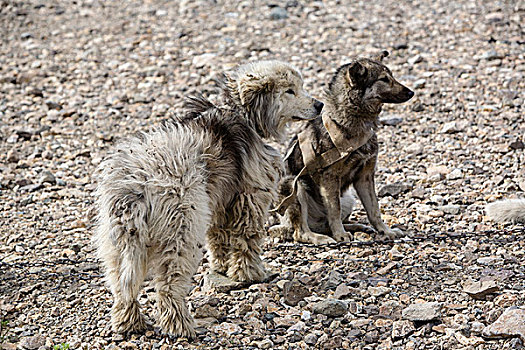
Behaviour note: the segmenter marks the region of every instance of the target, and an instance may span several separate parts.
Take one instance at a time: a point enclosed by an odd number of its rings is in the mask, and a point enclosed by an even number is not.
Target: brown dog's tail
[[[525,223],[525,199],[509,199],[492,203],[486,206],[486,211],[489,217],[493,219],[494,221],[502,223],[510,222],[515,223]]]

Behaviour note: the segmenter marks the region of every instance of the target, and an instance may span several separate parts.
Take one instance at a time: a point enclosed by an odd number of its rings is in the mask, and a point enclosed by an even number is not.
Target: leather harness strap
[[[365,133],[361,137],[349,139],[341,130],[339,126],[330,118],[324,113],[322,117],[323,124],[329,135],[334,147],[321,154],[317,154],[313,147],[312,142],[311,131],[305,130],[298,134],[298,140],[292,146],[284,159],[286,160],[291,154],[297,142],[301,151],[304,165],[300,172],[295,177],[292,184],[292,193],[281,201],[277,207],[271,210],[271,212],[277,212],[283,215],[285,210],[291,203],[293,199],[297,194],[297,183],[299,178],[309,173],[313,173],[330,166],[345,158],[350,154],[368,142],[374,133],[371,128]]]

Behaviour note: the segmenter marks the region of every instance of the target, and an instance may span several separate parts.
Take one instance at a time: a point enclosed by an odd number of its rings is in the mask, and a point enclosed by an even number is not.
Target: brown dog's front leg
[[[386,238],[393,239],[403,234],[399,229],[390,229],[382,220],[375,189],[374,175],[369,173],[367,174],[363,174],[354,184],[355,189],[366,211],[369,222],[378,232],[382,237],[377,238]]]
[[[340,179],[329,176],[322,176],[320,183],[320,193],[323,200],[323,203],[327,211],[327,218],[330,229],[335,240],[340,242],[345,241],[352,240],[351,234],[345,231],[341,218],[340,187]]]

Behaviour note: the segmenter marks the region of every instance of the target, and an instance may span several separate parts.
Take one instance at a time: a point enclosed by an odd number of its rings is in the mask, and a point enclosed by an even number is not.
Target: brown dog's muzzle
[[[385,96],[383,96],[382,102],[385,103],[401,103],[405,102],[409,100],[414,96],[414,92],[408,88],[400,84],[400,88],[398,92],[389,94]]]

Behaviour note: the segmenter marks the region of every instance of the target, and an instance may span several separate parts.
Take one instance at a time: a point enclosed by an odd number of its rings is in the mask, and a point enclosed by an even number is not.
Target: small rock
[[[423,61],[423,57],[422,56],[418,54],[418,55],[413,56],[408,59],[407,62],[411,65],[413,65],[419,63]]]
[[[312,309],[314,313],[322,314],[331,317],[337,317],[342,316],[346,313],[348,309],[348,305],[344,302],[336,299],[327,299],[322,301],[315,304]]]
[[[395,197],[402,193],[406,192],[412,189],[412,185],[404,183],[395,183],[393,184],[388,184],[384,186],[378,191],[378,195],[379,197],[390,196]]]
[[[520,140],[517,140],[509,144],[509,147],[514,150],[518,150],[525,149],[525,144],[524,142]]]
[[[43,171],[41,174],[41,175],[38,182],[40,184],[47,183],[45,182],[52,184],[56,184],[56,179],[54,175],[49,171]]]
[[[420,79],[416,80],[413,84],[413,88],[416,89],[424,88],[426,84],[426,80],[424,79]]]
[[[274,343],[269,339],[265,339],[263,340],[254,342],[254,345],[256,345],[258,349],[269,349],[273,347],[274,345]]]
[[[486,281],[467,281],[463,287],[463,291],[468,294],[472,297],[476,299],[483,299],[486,295],[497,292],[499,289],[494,280],[488,280]]]
[[[477,321],[475,321],[471,323],[470,328],[471,331],[478,334],[482,332],[485,327],[486,326],[482,323]]]
[[[405,151],[408,153],[417,155],[422,154],[424,150],[424,146],[422,144],[414,143],[410,145],[406,147],[405,146]]]
[[[7,162],[12,163],[17,163],[19,160],[19,155],[16,149],[14,148],[9,151],[8,150],[7,157]]]
[[[35,87],[31,87],[25,92],[29,95],[31,95],[37,97],[43,97],[43,91],[40,89]]]
[[[490,50],[483,53],[480,57],[480,58],[488,61],[504,58],[504,55],[498,54],[498,52],[494,50]]]
[[[503,259],[498,257],[481,257],[476,260],[477,263],[483,265],[492,266],[498,264],[503,263]]]
[[[462,170],[458,168],[459,169],[455,169],[447,175],[447,179],[452,180],[460,179],[463,178],[463,174]]]
[[[26,39],[34,38],[33,34],[28,32],[25,32],[20,35],[20,36],[22,40],[28,40]]]
[[[332,289],[336,287],[342,283],[343,277],[338,271],[334,270],[331,270],[326,280],[324,286],[327,289]]]
[[[457,215],[460,213],[461,209],[462,208],[458,205],[447,205],[439,207],[439,210],[443,211],[444,213],[453,215]]]
[[[234,323],[224,322],[212,328],[214,332],[223,333],[229,336],[240,333],[242,332],[242,328],[238,325]]]
[[[29,337],[23,338],[20,343],[20,347],[27,350],[35,350],[40,348],[41,347],[45,346],[46,340],[42,335],[38,334],[35,335],[31,337]]]
[[[342,337],[340,336],[332,336],[334,337],[330,337],[327,341],[321,343],[322,345],[322,349],[341,349],[342,345]]]
[[[45,103],[49,109],[60,110],[62,109],[62,106],[59,104],[53,101],[49,100],[45,101]]]
[[[282,20],[288,18],[288,14],[286,10],[278,6],[275,7],[270,10],[270,19],[275,20]]]
[[[394,245],[391,250],[388,251],[388,256],[390,260],[394,260],[397,261],[402,259],[406,256],[399,250],[399,246],[398,245]]]
[[[388,294],[391,290],[392,289],[387,287],[381,286],[377,286],[379,287],[368,287],[368,291],[372,296],[377,297],[382,296]]]
[[[395,267],[397,266],[397,263],[395,262],[389,262],[388,264],[381,268],[376,271],[377,274],[379,275],[383,275],[389,272]]]
[[[399,321],[394,321],[392,325],[392,331],[391,335],[393,339],[398,339],[406,337],[414,331],[415,331],[415,328],[412,322],[408,320],[401,320]]]
[[[425,110],[425,108],[423,104],[419,102],[416,103],[412,105],[414,106],[411,107],[412,111],[417,112],[421,112]]]
[[[349,287],[345,284],[343,283],[338,286],[337,287],[334,293],[333,297],[336,299],[343,299],[350,295],[355,291]]]
[[[220,274],[212,270],[206,274],[204,278],[203,289],[205,291],[215,290],[217,292],[222,293],[226,293],[232,290],[242,288],[245,284],[245,283],[233,281],[227,277]]]
[[[309,333],[311,334],[307,334],[304,338],[305,343],[309,345],[315,345],[317,343],[318,339],[318,338],[315,334]]]
[[[510,337],[519,336],[523,342],[525,339],[525,308],[509,307],[511,308],[506,309],[502,315],[492,324],[488,326],[483,330],[482,335],[485,337],[493,338],[506,337]]]
[[[202,68],[202,67],[211,65],[211,64],[213,60],[216,56],[216,54],[212,53],[206,53],[196,56],[194,56],[192,61],[193,65],[197,68]]]
[[[427,167],[426,172],[429,177],[431,177],[434,175],[440,175],[444,177],[446,175],[450,172],[448,168],[446,166],[442,165],[438,165],[434,166],[431,166]]]
[[[379,120],[382,125],[393,126],[395,126],[400,124],[404,121],[403,120],[401,117],[393,115],[386,115],[380,117]]]
[[[454,121],[450,122],[448,122],[444,124],[441,130],[441,133],[453,133],[458,132],[460,131],[456,122]]]
[[[468,337],[464,336],[461,332],[455,332],[454,335],[457,341],[461,344],[465,346],[474,346],[474,347],[479,345],[485,343],[485,342],[482,338],[474,336]]]
[[[302,283],[296,280],[286,281],[283,286],[283,291],[282,293],[285,301],[288,305],[295,306],[306,297],[310,296],[311,294],[310,290]]]
[[[414,321],[430,321],[441,318],[441,303],[435,302],[427,302],[425,303],[416,303],[410,305],[402,311],[402,317],[409,320]]]
[[[494,300],[494,304],[498,306],[503,308],[513,306],[517,304],[518,299],[517,295],[508,293],[503,293],[505,294],[498,295]]]

